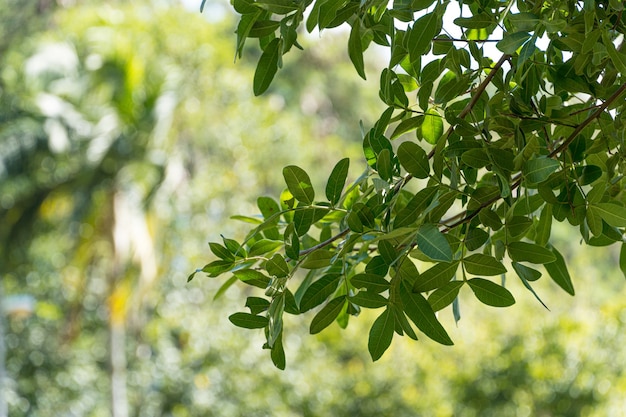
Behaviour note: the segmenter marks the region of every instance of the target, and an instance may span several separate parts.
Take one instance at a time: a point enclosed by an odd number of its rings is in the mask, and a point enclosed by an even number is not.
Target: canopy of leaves
[[[328,177],[327,193],[316,192],[304,168],[289,166],[283,171],[286,189],[272,204],[281,210],[267,217],[240,242],[225,240],[213,252],[217,259],[200,270],[212,277],[248,269],[265,278],[267,305],[250,313],[267,319],[265,344],[276,366],[284,369],[283,314],[302,314],[319,305],[311,319],[311,333],[316,333],[336,321],[342,328],[363,309],[381,309],[370,330],[368,347],[373,360],[379,359],[397,334],[417,339],[419,332],[443,344],[453,343],[433,312],[449,306],[459,318],[458,291],[471,291],[480,302],[495,307],[508,307],[516,301],[504,284],[504,276],[517,275],[533,296],[539,298],[531,284],[544,270],[556,284],[572,295],[576,292],[563,256],[550,242],[553,222],[566,222],[578,229],[582,241],[591,246],[622,245],[626,218],[625,168],[626,18],[620,1],[397,1],[331,1],[235,0],[232,4],[241,17],[237,32],[238,57],[247,39],[257,37],[262,51],[252,85],[256,95],[266,92],[281,66],[283,55],[298,47],[299,27],[321,31],[347,24],[351,28],[346,50],[359,76],[379,79],[379,97],[387,107],[373,126],[363,132],[363,152],[367,163],[362,176],[347,184],[343,159]],[[387,62],[380,74],[365,74],[364,52],[372,43],[387,49]],[[235,323],[243,327],[260,327],[261,318]],[[230,278],[225,287],[238,281]]]

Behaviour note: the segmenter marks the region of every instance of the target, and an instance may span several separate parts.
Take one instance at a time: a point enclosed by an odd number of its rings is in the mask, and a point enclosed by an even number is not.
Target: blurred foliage
[[[528,315],[543,308],[535,303],[519,304],[505,317],[464,304],[464,319],[478,313],[483,327],[446,325],[458,345],[444,350],[433,343],[394,343],[395,353],[372,365],[361,340],[369,317],[360,318],[346,331],[333,326],[319,336],[311,336],[300,322],[286,320],[291,335],[284,341],[291,358],[287,372],[279,372],[264,358],[262,334],[233,328],[223,311],[234,312],[245,289],[232,288],[217,302],[210,299],[217,289],[214,281],[185,282],[188,271],[208,255],[197,242],[218,239],[217,230],[239,237],[245,232],[233,222],[223,223],[225,213],[254,211],[255,195],[280,192],[272,186],[280,183],[278,166],[294,163],[328,172],[336,149],[355,157],[360,153],[360,129],[338,121],[363,119],[367,125],[379,110],[361,83],[340,77],[353,71],[342,48],[321,49],[313,42],[290,60],[265,97],[253,99],[248,83],[254,70],[252,61],[233,62],[232,20],[209,24],[196,12],[168,6],[99,4],[49,8],[41,15],[38,3],[4,3],[0,16],[3,35],[0,87],[0,262],[5,314],[6,373],[3,389],[11,416],[111,416],[112,330],[117,321],[124,323],[125,382],[129,416],[297,416],[598,415],[618,415],[626,406],[626,379],[622,370],[626,317],[619,274],[603,269],[613,252],[571,252],[580,271],[578,299],[564,301],[550,286],[536,287],[553,312]],[[35,305],[14,303],[24,295],[35,298]],[[304,64],[308,72],[289,70]]]

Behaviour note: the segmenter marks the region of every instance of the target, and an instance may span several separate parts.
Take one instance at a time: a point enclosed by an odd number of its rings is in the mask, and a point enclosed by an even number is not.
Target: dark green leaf
[[[311,284],[306,291],[303,296],[300,303],[300,311],[305,312],[321,304],[336,291],[338,285],[340,280],[340,274],[327,274]]]
[[[274,345],[272,346],[270,355],[273,363],[279,370],[284,370],[286,366],[286,359],[283,345],[282,340],[282,331],[279,336],[275,341]]]
[[[529,276],[536,276],[528,271],[531,271],[540,275],[539,271],[537,271],[531,268],[528,268],[520,264],[514,262],[513,267],[523,284],[535,297],[545,308],[549,310],[545,303],[541,300],[537,293],[534,290],[530,284],[529,280],[526,278]]]
[[[372,326],[369,333],[368,349],[374,362],[380,358],[390,345],[393,338],[395,323],[395,318],[390,309],[386,309],[375,321]]]
[[[409,54],[412,62],[416,61],[423,55],[427,53],[430,49],[433,38],[438,34],[441,21],[441,16],[434,12],[421,16],[414,24],[413,27],[408,30],[408,44]]]
[[[551,174],[557,170],[559,166],[559,162],[550,158],[537,158],[529,160],[525,163],[522,171],[526,182],[530,185],[538,184],[548,179]]]
[[[516,262],[512,262],[512,265],[518,276],[519,276],[525,280],[530,281],[536,281],[542,276],[541,272],[534,269],[518,263]]]
[[[247,284],[255,286],[259,288],[266,289],[270,281],[269,277],[259,271],[251,269],[241,269],[239,270],[233,271],[233,275],[238,279]]]
[[[359,291],[356,295],[349,298],[350,301],[362,307],[375,309],[386,306],[388,304],[388,300],[380,294],[374,292],[366,291]]]
[[[304,262],[299,266],[304,269],[318,269],[326,267],[330,265],[330,262],[333,257],[333,253],[325,249],[317,249],[306,256]]]
[[[444,235],[439,231],[437,227],[431,224],[426,224],[421,226],[417,235],[417,244],[419,249],[427,256],[431,259],[438,261],[449,262],[452,260],[452,251],[450,245]]]
[[[428,301],[432,308],[435,312],[440,310],[448,306],[455,300],[459,293],[460,289],[463,285],[465,281],[451,281],[436,290],[432,292],[428,299]]]
[[[552,279],[556,283],[564,290],[571,295],[575,295],[575,291],[568,271],[567,266],[563,257],[554,247],[550,247],[550,249],[556,259],[554,262],[543,265]]]
[[[392,140],[393,140],[404,134],[414,130],[421,126],[424,120],[424,116],[420,115],[421,116],[417,116],[407,119],[403,120],[397,125],[390,138]]]
[[[555,254],[550,250],[544,247],[535,244],[524,242],[512,242],[506,247],[511,260],[518,262],[527,261],[536,264],[548,264],[556,260]]]
[[[437,289],[443,286],[453,278],[459,265],[459,260],[451,263],[447,263],[443,262],[439,263],[422,273],[415,282],[413,289],[414,292],[425,292]]]
[[[255,72],[253,84],[253,91],[256,96],[260,95],[265,92],[270,85],[278,69],[278,63],[280,55],[281,43],[280,39],[275,38],[267,45],[262,54],[259,61]]]
[[[388,149],[384,149],[377,155],[377,170],[381,178],[389,182],[393,179],[393,175],[392,158],[391,153]]]
[[[350,280],[350,283],[356,288],[365,288],[369,291],[376,293],[379,293],[389,289],[390,283],[382,276],[370,273],[362,273],[353,276]]]
[[[268,273],[273,276],[280,278],[288,276],[290,272],[290,270],[282,255],[278,254],[274,254],[273,257],[266,262],[265,267]]]
[[[507,271],[503,264],[491,256],[482,254],[473,254],[463,259],[463,264],[466,271],[474,275],[490,276],[503,274],[507,272]]]
[[[344,158],[337,163],[333,169],[328,180],[326,187],[326,196],[330,203],[334,205],[337,204],[341,197],[348,173],[350,161],[349,158]]]
[[[420,330],[430,338],[444,345],[453,345],[452,341],[440,322],[438,321],[432,308],[428,301],[420,294],[411,292],[410,288],[406,288],[406,290],[401,292],[401,297],[403,305],[404,311]]]
[[[233,261],[223,260],[218,260],[210,263],[206,265],[202,268],[202,272],[207,273],[209,277],[216,277],[223,273],[232,269],[235,265]]]
[[[507,307],[513,305],[515,302],[513,295],[505,288],[490,281],[480,278],[473,278],[467,281],[476,296],[484,304],[496,307]]]
[[[360,19],[358,19],[353,23],[348,42],[348,48],[349,56],[357,72],[361,78],[366,79],[364,64],[363,53],[363,49],[361,34],[361,23]]]
[[[315,334],[321,332],[325,328],[329,326],[338,316],[344,307],[346,300],[346,296],[341,296],[332,300],[321,309],[316,315],[313,319],[310,326],[310,333]]]
[[[308,205],[312,204],[314,200],[315,194],[311,181],[307,173],[302,169],[293,165],[283,168],[283,176],[290,192],[298,201]]]
[[[286,256],[293,260],[299,260],[299,238],[297,233],[295,229],[294,223],[289,223],[285,229],[284,233],[284,237],[285,251]]]
[[[209,244],[211,252],[215,255],[221,259],[226,261],[233,262],[235,259],[234,255],[227,248],[222,245],[218,243],[212,242],[209,243]]]
[[[465,242],[465,246],[469,251],[473,251],[481,247],[489,238],[489,234],[485,231],[479,228],[475,228],[470,230],[467,234],[464,241]]]
[[[545,204],[545,205],[541,212],[540,217],[535,229],[535,243],[541,246],[546,246],[549,240],[551,232],[552,226],[552,204]]]
[[[260,239],[251,246],[248,251],[248,255],[252,257],[266,254],[275,250],[283,245],[282,241],[271,240],[265,239]]]
[[[437,193],[439,188],[437,187],[427,187],[418,192],[397,215],[394,221],[394,229],[396,229],[414,224],[418,219],[420,215],[430,204]]]
[[[242,312],[238,312],[233,314],[229,316],[229,320],[236,326],[244,328],[253,329],[264,328],[270,323],[267,317],[260,316]]]
[[[427,153],[419,145],[413,142],[403,142],[399,147],[397,153],[400,163],[405,170],[416,178],[428,178],[430,172],[430,168]]]
[[[592,206],[599,216],[608,224],[615,227],[626,227],[626,207],[620,205],[609,203],[597,203]]]
[[[484,13],[480,13],[468,18],[461,17],[454,19],[454,24],[462,27],[475,29],[486,28],[492,24],[496,23],[494,17],[488,14]]]
[[[251,314],[256,315],[267,310],[270,306],[270,302],[266,299],[258,297],[248,297],[245,306],[251,310]]]
[[[522,31],[523,32],[507,33],[504,35],[503,39],[497,42],[496,46],[498,49],[506,54],[514,54],[516,50],[524,44],[531,36],[528,32]]]

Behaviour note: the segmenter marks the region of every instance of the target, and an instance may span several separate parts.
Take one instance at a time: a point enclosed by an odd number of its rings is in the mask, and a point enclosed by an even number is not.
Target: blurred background
[[[507,283],[519,303],[505,310],[486,307],[461,292],[461,319],[457,326],[449,310],[439,313],[456,346],[444,347],[424,338],[417,342],[396,337],[390,350],[375,364],[368,356],[366,335],[373,318],[365,312],[344,331],[334,325],[317,336],[308,335],[308,317],[286,322],[287,371],[273,368],[261,334],[233,327],[226,317],[243,308],[246,287],[231,287],[222,298],[212,300],[222,281],[199,276],[188,284],[187,275],[211,260],[207,242],[220,240],[219,234],[241,239],[250,226],[228,217],[234,214],[255,215],[257,196],[278,196],[283,186],[281,167],[292,163],[307,169],[320,190],[334,164],[345,155],[351,158],[353,180],[363,169],[359,120],[369,127],[383,109],[377,97],[376,54],[368,54],[370,82],[360,81],[348,60],[345,33],[337,31],[303,37],[304,52],[292,51],[267,94],[257,99],[252,96],[252,79],[259,52],[253,44],[235,64],[235,18],[226,2],[208,0],[204,13],[199,12],[200,1],[160,1],[0,0],[0,305],[0,416],[392,416],[626,416],[626,291],[614,248],[583,248],[565,225],[558,225],[552,236],[569,260],[577,296],[571,298],[544,277],[534,287],[551,311],[544,309],[513,275]]]

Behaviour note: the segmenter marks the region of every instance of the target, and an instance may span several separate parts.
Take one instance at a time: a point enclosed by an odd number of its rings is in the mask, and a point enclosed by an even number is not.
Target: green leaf
[[[575,291],[568,271],[567,266],[563,257],[556,248],[550,246],[550,250],[553,254],[556,259],[554,262],[543,265],[552,279],[556,283],[564,290],[571,295],[575,295]]]
[[[273,363],[279,370],[284,370],[286,366],[286,359],[283,345],[282,340],[282,330],[280,334],[275,341],[274,345],[272,346],[270,354]]]
[[[512,261],[519,262],[525,261],[537,264],[548,264],[555,261],[556,257],[552,251],[544,247],[535,244],[524,242],[513,242],[508,244],[507,251]]]
[[[256,329],[265,327],[270,323],[267,317],[250,314],[248,313],[239,312],[233,314],[229,316],[229,320],[236,326],[249,329]]]
[[[463,259],[463,264],[466,271],[474,275],[491,276],[503,274],[507,272],[507,271],[503,264],[491,256],[482,254],[473,254]]]
[[[356,288],[365,288],[369,291],[376,293],[379,293],[385,291],[390,288],[390,283],[382,276],[370,273],[361,273],[355,275],[350,279],[350,283]]]
[[[443,262],[439,263],[422,273],[420,275],[416,280],[413,289],[414,292],[427,292],[442,287],[450,281],[454,276],[459,264],[459,260],[454,262],[448,263]]]
[[[480,13],[468,18],[460,17],[453,20],[455,25],[467,28],[476,29],[485,28],[491,25],[496,23],[494,17],[488,14],[484,13]]]
[[[470,149],[462,154],[461,161],[467,165],[473,168],[479,169],[491,164],[491,160],[487,152],[483,149]]]
[[[518,263],[516,262],[512,262],[513,267],[518,276],[519,276],[525,280],[530,281],[536,281],[542,276],[541,272],[534,269]]]
[[[557,170],[559,166],[559,162],[550,158],[535,158],[526,162],[523,167],[522,172],[528,185],[535,185],[547,180],[550,175]]]
[[[423,333],[433,340],[444,345],[453,345],[452,341],[440,322],[438,321],[432,308],[428,301],[420,294],[411,292],[410,288],[405,288],[406,290],[401,292],[401,297],[403,305],[404,311],[407,315]]]
[[[395,326],[395,318],[390,309],[386,309],[375,321],[372,326],[369,333],[368,347],[372,360],[375,361],[379,359],[391,344],[393,337]]]
[[[278,64],[280,55],[281,43],[280,38],[275,38],[266,46],[260,58],[254,75],[253,86],[254,95],[258,96],[265,92],[270,85],[278,69]]]
[[[427,153],[419,145],[413,142],[404,142],[398,147],[397,155],[400,163],[405,170],[414,177],[423,179],[428,177],[430,173],[430,168]]]
[[[266,299],[258,297],[248,297],[245,306],[251,310],[251,314],[256,315],[267,310],[270,306],[270,302]]]
[[[270,224],[274,225],[278,224],[279,220],[278,214],[281,210],[279,205],[273,198],[269,197],[259,197],[257,200],[257,205],[263,216],[266,221],[270,221]]]
[[[228,271],[234,267],[234,262],[227,260],[218,260],[210,263],[206,265],[202,268],[202,272],[205,272],[210,277],[216,277],[223,273]]]
[[[421,190],[411,199],[403,209],[398,212],[394,221],[394,229],[396,229],[414,224],[422,213],[428,206],[430,204],[437,193],[439,188],[435,186],[433,187],[428,187]]]
[[[427,256],[431,259],[438,261],[449,262],[452,260],[452,250],[448,241],[443,234],[439,231],[437,227],[432,224],[426,224],[421,226],[417,234],[417,244],[419,249]]]
[[[311,181],[307,173],[302,169],[297,166],[291,165],[283,168],[283,176],[289,190],[296,200],[308,205],[312,204],[314,200],[315,194]]]
[[[589,205],[586,212],[586,221],[590,231],[591,231],[594,236],[601,236],[603,228],[603,223],[602,218],[597,208],[593,205]]]
[[[326,187],[326,197],[333,206],[338,203],[341,197],[342,193],[348,174],[350,161],[349,158],[344,158],[337,163],[330,174]]]
[[[411,62],[415,62],[423,55],[427,53],[430,49],[433,38],[438,34],[441,21],[441,17],[437,13],[433,12],[423,16],[416,21],[413,26],[407,31],[408,41],[408,46]]]
[[[326,267],[330,265],[330,262],[334,255],[328,250],[324,249],[317,249],[306,256],[300,267],[304,269],[318,269]]]
[[[283,245],[283,241],[270,240],[266,239],[260,239],[251,246],[248,251],[248,255],[252,257],[266,254],[275,250]]]
[[[320,332],[331,324],[338,316],[344,307],[346,300],[346,296],[345,295],[336,298],[332,300],[321,309],[316,315],[313,319],[310,325],[310,333],[315,334]]]
[[[626,227],[626,207],[620,205],[609,203],[597,203],[591,206],[594,207],[594,211],[607,223],[611,226],[616,227]]]
[[[366,291],[360,291],[354,296],[350,297],[350,301],[359,306],[366,308],[376,309],[377,308],[384,307],[388,304],[388,300],[380,294],[374,292]]]
[[[535,229],[535,243],[541,246],[546,246],[549,240],[551,232],[552,226],[552,204],[545,204],[545,205],[541,212],[540,217]]]
[[[467,234],[464,241],[465,242],[465,246],[469,251],[473,251],[479,248],[485,244],[489,237],[489,234],[485,231],[479,228],[475,228],[470,230]]]
[[[278,278],[282,278],[288,276],[290,272],[290,270],[282,255],[278,254],[274,254],[272,258],[265,262],[265,268],[269,274]]]
[[[391,153],[388,149],[384,149],[377,155],[377,164],[376,168],[381,178],[389,182],[393,179],[393,170],[391,157]]]
[[[239,270],[233,271],[233,275],[238,279],[247,284],[255,286],[259,288],[266,289],[270,281],[270,278],[261,272],[251,269],[241,269]]]
[[[306,291],[303,296],[300,303],[300,311],[305,312],[321,304],[336,291],[339,284],[340,278],[340,274],[327,274],[311,284]]]
[[[446,307],[452,303],[457,297],[459,293],[460,289],[463,285],[465,281],[450,281],[430,294],[428,301],[432,308],[435,312],[440,310]]]
[[[361,78],[366,79],[364,64],[363,53],[363,48],[361,34],[361,21],[362,20],[358,19],[353,23],[348,42],[348,50],[349,56],[357,72]]]
[[[617,50],[614,45],[609,36],[607,31],[603,31],[602,34],[603,43],[610,58],[614,65],[617,70],[623,74],[626,74],[626,54],[623,53]]]
[[[420,115],[403,120],[398,124],[391,135],[390,139],[393,140],[404,134],[414,130],[421,126],[424,120],[424,116]]]
[[[429,143],[435,145],[443,133],[443,118],[436,109],[430,107],[425,113],[425,118],[422,124],[421,128],[421,132],[424,139]]]
[[[213,242],[209,242],[209,246],[212,253],[221,259],[226,261],[233,262],[234,262],[235,258],[233,254],[227,248],[222,245],[218,243]]]
[[[549,309],[534,290],[530,284],[528,278],[526,277],[530,275],[534,277],[535,275],[531,273],[529,274],[527,270],[531,271],[540,275],[541,277],[541,273],[531,268],[528,268],[520,264],[513,262],[513,267],[523,284],[535,297],[548,311]],[[535,278],[536,279],[539,277]]]
[[[480,278],[473,278],[467,281],[478,300],[487,305],[498,307],[507,307],[513,305],[515,302],[513,295],[505,288],[488,280]]]
[[[524,31],[519,32],[511,33],[506,33],[503,38],[503,39],[496,43],[496,47],[501,51],[508,55],[514,54],[516,50],[524,44],[531,36],[530,34]]]
[[[289,223],[285,229],[284,233],[284,237],[285,251],[286,256],[293,260],[299,260],[299,244],[300,244],[298,235],[295,229],[294,223]]]

